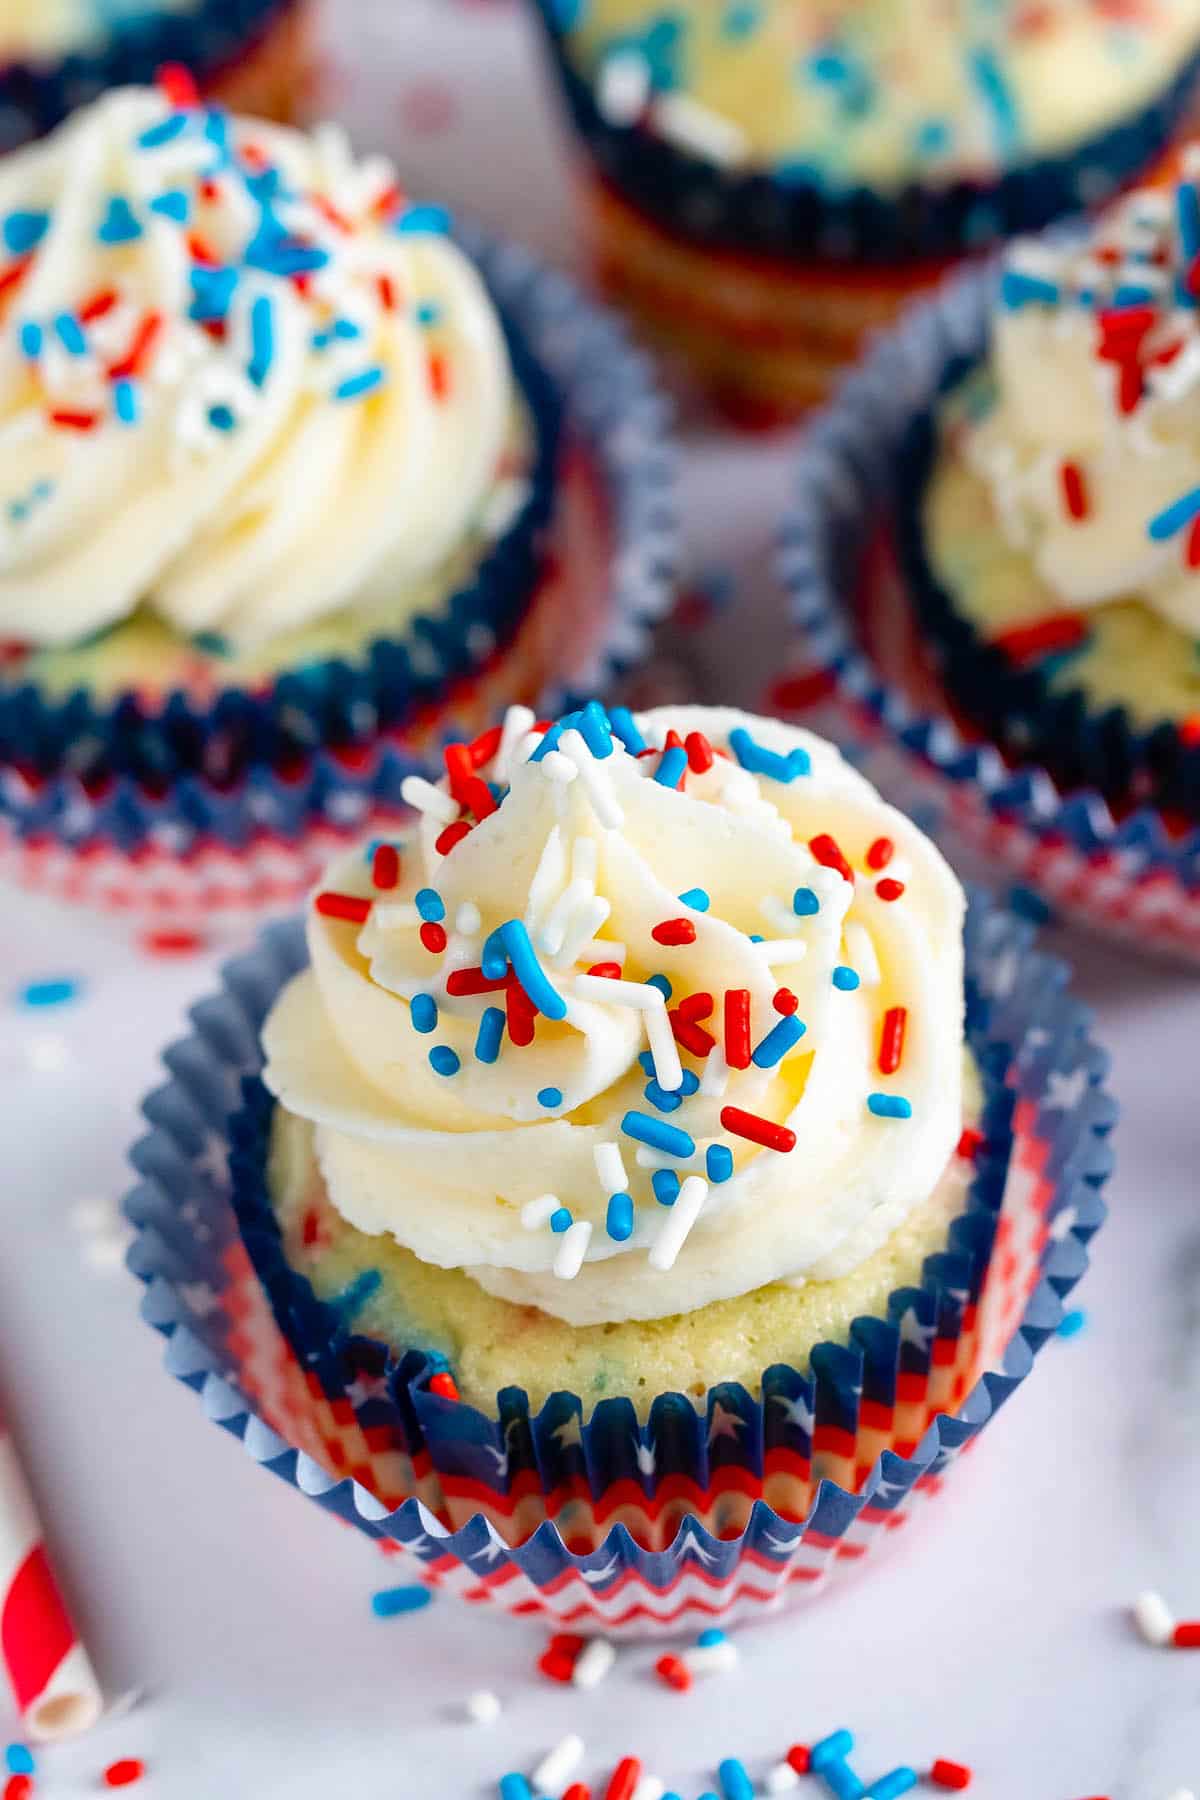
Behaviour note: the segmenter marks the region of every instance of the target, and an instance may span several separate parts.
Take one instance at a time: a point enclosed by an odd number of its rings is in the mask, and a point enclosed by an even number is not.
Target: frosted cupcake
[[[0,331],[0,511],[1,759],[45,783],[72,777],[92,796],[116,779],[145,795],[195,780],[226,793],[263,770],[296,779],[325,749],[362,755],[381,742],[435,736],[448,714],[482,723],[499,703],[533,696],[570,659],[559,610],[571,607],[578,644],[602,636],[613,538],[629,528],[625,466],[641,459],[649,518],[663,479],[644,465],[656,416],[613,334],[574,318],[570,291],[553,293],[559,371],[551,375],[529,344],[552,323],[536,272],[517,252],[491,258],[514,297],[509,317],[440,208],[409,201],[384,158],[355,159],[335,126],[305,136],[145,88],[117,91],[0,168],[0,231],[8,247]],[[609,413],[639,403],[641,419],[598,471],[595,458],[559,461],[559,422],[572,386],[609,377]],[[560,590],[579,557],[592,597],[550,595],[543,532],[571,512]],[[629,545],[634,572],[659,552]],[[614,423],[593,406],[582,432]]]
[[[160,69],[169,65],[176,85],[197,82],[212,100],[279,119],[290,119],[304,101],[313,70],[308,0],[0,0],[0,148],[7,149],[53,128],[67,113],[90,102],[106,87],[152,80]]]
[[[666,7],[643,0],[595,0],[582,6],[539,0],[572,116],[595,166],[589,185],[600,265],[610,285],[664,342],[682,351],[706,385],[742,419],[767,423],[797,415],[823,397],[834,370],[853,360],[867,332],[889,321],[907,295],[931,284],[955,258],[1100,200],[1154,164],[1192,105],[1200,47],[1200,22],[1188,0],[1123,10],[1120,20],[1091,0],[1010,1],[986,8],[929,1],[901,7],[805,6],[794,0],[686,0]]]
[[[335,865],[309,911],[310,968],[285,991],[265,1026],[266,1085],[277,1098],[267,1179],[284,1256],[344,1332],[379,1340],[398,1363],[412,1349],[444,1359],[465,1401],[489,1411],[503,1388],[522,1387],[534,1405],[566,1387],[590,1410],[600,1398],[627,1395],[644,1417],[658,1395],[736,1381],[755,1392],[771,1364],[804,1364],[817,1342],[847,1342],[855,1318],[886,1315],[892,1292],[919,1285],[926,1258],[946,1248],[971,1168],[957,1148],[981,1108],[973,1072],[964,1085],[963,894],[936,850],[820,740],[727,710],[667,709],[637,718],[593,705],[545,730],[512,715],[501,736],[454,752],[446,783],[409,792],[426,817],[413,836]]]
[[[1097,786],[1119,812],[1143,802],[1200,824],[1200,440],[1194,420],[1200,353],[1195,290],[1200,241],[1200,194],[1190,174],[1176,188],[1137,192],[1102,219],[1085,240],[1014,247],[999,283],[986,355],[953,383],[930,428],[919,432],[907,546],[917,597],[948,689],[964,711],[1009,753],[1045,764],[1061,784]]]

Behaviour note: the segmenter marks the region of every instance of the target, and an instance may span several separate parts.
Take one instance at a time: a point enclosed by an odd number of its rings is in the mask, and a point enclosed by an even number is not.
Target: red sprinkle
[[[206,946],[203,934],[182,929],[161,928],[147,931],[140,938],[141,947],[150,955],[168,956],[193,954]]]
[[[606,979],[622,979],[622,969],[620,963],[603,961],[591,965],[587,971],[588,975]]]
[[[190,70],[182,63],[171,62],[160,65],[155,74],[156,84],[174,107],[183,110],[196,106],[199,97],[196,82]]]
[[[447,397],[450,387],[449,367],[445,355],[440,351],[434,351],[428,355],[428,366],[431,388],[435,399],[441,401]]]
[[[430,954],[441,954],[447,947],[447,932],[440,922],[426,921],[420,927],[419,935],[421,943]]]
[[[820,834],[809,841],[809,847],[814,856],[821,865],[836,870],[846,880],[853,883],[854,877],[852,870],[840,847],[832,836],[825,834]]]
[[[452,1401],[458,1401],[460,1397],[459,1391],[452,1375],[447,1371],[440,1371],[431,1376],[428,1386],[430,1392]]]
[[[193,261],[209,267],[217,267],[220,263],[220,259],[208,243],[195,232],[189,234],[186,241],[189,253]],[[245,160],[245,150],[242,156]]]
[[[680,917],[662,921],[652,929],[651,936],[658,944],[669,947],[688,945],[696,942],[696,927],[690,919]]]
[[[706,735],[697,731],[687,734],[684,744],[688,757],[689,767],[696,773],[703,773],[712,768],[714,757],[712,745]]]
[[[323,891],[316,896],[315,909],[319,915],[352,923],[364,923],[369,916],[373,902],[368,898],[342,894],[330,891]]]
[[[712,994],[706,991],[700,991],[679,1001],[676,1009],[684,1021],[691,1023],[709,1018],[713,1012],[715,1003]]]
[[[876,884],[875,891],[877,897],[883,902],[893,902],[901,898],[905,891],[905,884],[895,878],[885,877]]]
[[[557,1633],[552,1635],[547,1646],[548,1650],[576,1658],[581,1654],[587,1640],[582,1635],[570,1633]]]
[[[1186,566],[1192,570],[1200,566],[1200,515],[1191,522],[1186,540],[1185,553]]]
[[[892,1007],[886,1011],[882,1025],[878,1059],[878,1065],[881,1073],[894,1074],[901,1067],[907,1024],[907,1009],[903,1007]]]
[[[803,1774],[809,1773],[810,1768],[811,1753],[809,1747],[801,1744],[796,1744],[791,1747],[786,1754],[786,1761],[796,1773]]]
[[[88,324],[110,312],[118,299],[114,289],[106,289],[98,292],[86,301],[78,310],[78,316],[81,323]]]
[[[604,1800],[630,1800],[642,1774],[642,1766],[640,1761],[633,1757],[625,1757],[617,1766],[606,1790]]]
[[[575,1661],[575,1657],[550,1649],[539,1658],[538,1665],[539,1670],[550,1679],[568,1685],[572,1679]]]
[[[49,416],[51,423],[61,428],[86,432],[95,429],[99,421],[99,415],[95,413],[58,409],[50,412]]]
[[[885,837],[880,837],[873,841],[867,850],[865,859],[868,867],[874,870],[881,870],[889,864],[893,857],[895,847],[892,839]]]
[[[791,1016],[795,1014],[798,1008],[798,998],[787,986],[781,986],[773,997],[773,1005],[775,1010],[785,1016]]]
[[[1060,480],[1064,502],[1068,515],[1076,521],[1084,520],[1090,515],[1089,499],[1084,476],[1078,464],[1065,460],[1060,467]]]
[[[447,825],[434,842],[438,854],[445,856],[470,833],[472,826],[468,821],[459,819]]]
[[[1180,739],[1185,748],[1191,749],[1200,745],[1200,714],[1194,714],[1180,722],[1177,728]]]
[[[32,1779],[28,1774],[19,1773],[11,1776],[5,1785],[3,1792],[3,1800],[26,1800],[34,1793],[34,1784]]]
[[[726,1061],[731,1069],[744,1069],[749,1067],[751,1058],[750,1023],[750,990],[726,990],[724,1005]]]
[[[468,747],[468,752],[473,769],[478,769],[490,762],[498,752],[502,737],[502,725],[495,725],[473,740]]]
[[[508,1034],[512,1043],[518,1047],[524,1047],[533,1042],[535,1031],[535,1008],[518,982],[512,980],[506,988],[506,1018]]]
[[[28,269],[31,259],[29,255],[15,261],[0,273],[0,296],[18,284]]]
[[[400,878],[400,856],[394,845],[382,844],[376,847],[372,863],[372,878],[374,886],[378,889],[391,890],[397,886]]]
[[[110,366],[108,372],[110,379],[116,380],[139,376],[143,372],[157,338],[163,326],[163,316],[157,312],[149,312],[144,316],[135,333],[125,357]]]
[[[691,1054],[702,1060],[708,1056],[715,1047],[716,1039],[701,1025],[688,1019],[680,1008],[669,1009],[668,1018],[677,1041]]]
[[[984,1141],[983,1134],[974,1128],[966,1127],[961,1134],[956,1147],[956,1155],[966,1160],[973,1160]]]
[[[1176,1625],[1171,1639],[1176,1648],[1200,1648],[1200,1621],[1185,1621]]]
[[[139,1781],[145,1774],[145,1765],[139,1758],[125,1758],[112,1763],[104,1772],[103,1780],[109,1788],[118,1788],[131,1785]]]
[[[972,1770],[965,1765],[939,1758],[930,1769],[928,1780],[937,1787],[953,1790],[963,1790],[969,1787],[972,1777]]]
[[[1120,364],[1120,374],[1118,390],[1118,402],[1119,410],[1124,416],[1132,413],[1140,402],[1143,392],[1143,377],[1141,369],[1135,361],[1125,361]]]
[[[686,1665],[681,1658],[675,1655],[667,1654],[659,1658],[655,1665],[656,1672],[665,1683],[676,1690],[682,1692],[688,1691],[692,1685],[693,1679]]]
[[[469,747],[461,743],[447,746],[444,752],[444,760],[452,794],[461,807],[474,813],[478,821],[496,811],[496,804],[486,783],[475,773]]]
[[[315,1208],[310,1208],[305,1214],[302,1227],[302,1242],[304,1246],[311,1247],[319,1241],[321,1235],[320,1216]]]
[[[387,311],[395,311],[397,307],[397,295],[395,285],[390,275],[381,272],[377,278],[377,287],[382,304]]]
[[[591,1800],[590,1791],[583,1783],[573,1783],[564,1793],[562,1800]]]
[[[727,1106],[722,1109],[720,1117],[723,1128],[733,1134],[763,1147],[786,1153],[792,1151],[796,1144],[796,1133],[789,1128],[733,1106]]]
[[[1042,655],[1073,648],[1086,640],[1089,628],[1085,620],[1074,614],[1052,614],[1024,626],[1015,627],[1001,634],[991,641],[1012,660],[1020,662]]]
[[[507,974],[498,978],[487,978],[478,965],[453,971],[447,978],[446,985],[448,995],[455,997],[473,996],[500,991],[508,986],[509,978]]]

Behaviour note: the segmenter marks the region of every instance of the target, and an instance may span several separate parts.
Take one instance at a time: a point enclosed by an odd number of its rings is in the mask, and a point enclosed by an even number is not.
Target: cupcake
[[[204,1046],[173,1061],[185,1085],[150,1108],[160,1134],[134,1154],[147,1179],[128,1206],[142,1233],[132,1262],[153,1285],[155,1322],[199,1330],[201,1364],[226,1386],[210,1403],[227,1422],[261,1411],[266,1459],[337,1511],[465,1576],[481,1542],[495,1546],[487,1597],[637,1629],[693,1602],[718,1613],[816,1579],[898,1519],[916,1484],[945,1467],[1019,1377],[1058,1312],[1058,1299],[1082,1269],[1081,1245],[1099,1223],[1111,1112],[1083,1011],[1062,996],[1063,974],[1028,952],[1028,927],[965,895],[933,845],[817,737],[730,710],[679,707],[638,715],[593,703],[548,725],[515,712],[483,740],[451,749],[444,781],[408,785],[419,819],[404,838],[379,840],[331,867],[299,924],[273,930],[205,1015]],[[231,1121],[225,1112],[240,1073],[245,1104]]]
[[[786,0],[686,0],[666,7],[643,0],[538,1],[571,115],[589,153],[588,192],[599,265],[612,291],[630,305],[657,338],[680,351],[716,399],[747,424],[793,419],[824,397],[835,370],[853,360],[867,333],[892,320],[902,302],[961,257],[1107,197],[1154,165],[1192,107],[1200,58],[1200,21],[1190,0],[1114,10],[1098,0],[1009,0],[984,8],[933,0],[892,8],[845,3],[823,8]]]
[[[311,83],[312,53],[309,0],[0,0],[0,148],[10,149],[53,128],[73,109],[91,103],[104,88],[152,80],[161,68],[178,93],[198,82],[207,98],[281,120],[293,118]]]
[[[454,723],[476,731],[505,702],[534,698],[552,675],[601,675],[610,630],[619,630],[619,657],[638,654],[637,619],[665,600],[668,469],[658,440],[663,414],[617,334],[514,248],[463,245],[442,208],[409,201],[382,157],[356,161],[336,126],[303,135],[148,89],[116,90],[0,170],[3,414],[0,719],[0,798],[19,837],[71,834],[72,848],[108,842],[129,857],[169,830],[173,857],[215,837],[236,851],[258,826],[293,840],[299,822],[362,823],[337,800],[348,778],[399,805],[397,764]]]

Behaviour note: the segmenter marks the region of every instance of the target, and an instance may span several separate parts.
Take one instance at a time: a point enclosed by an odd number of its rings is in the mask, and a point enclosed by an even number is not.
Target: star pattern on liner
[[[582,1448],[582,1434],[581,1419],[579,1413],[573,1413],[550,1434],[562,1450],[574,1447]]]
[[[178,1283],[176,1290],[187,1306],[190,1312],[198,1318],[206,1318],[222,1310],[222,1302],[210,1284],[203,1281],[185,1283]]]
[[[492,1445],[482,1446],[496,1463],[497,1478],[503,1478],[507,1476],[509,1467],[509,1453],[507,1449],[502,1450]]]
[[[1069,1205],[1060,1209],[1048,1222],[1047,1231],[1050,1240],[1056,1243],[1063,1243],[1071,1233],[1078,1221],[1078,1211],[1074,1206]]]
[[[653,1475],[656,1471],[656,1447],[653,1441],[645,1445],[635,1438],[634,1443],[636,1460],[639,1473],[645,1476]]]
[[[193,1167],[214,1186],[222,1190],[228,1183],[228,1153],[226,1144],[216,1133],[208,1133]]]
[[[727,1408],[717,1401],[714,1405],[708,1433],[708,1443],[710,1447],[719,1439],[727,1437],[737,1443],[739,1433],[744,1429],[745,1421],[737,1412]]]
[[[810,1437],[814,1434],[816,1421],[815,1413],[802,1394],[793,1398],[781,1394],[777,1394],[772,1397],[772,1403],[784,1409],[789,1424]]]
[[[610,1579],[619,1567],[619,1559],[614,1557],[600,1569],[581,1569],[579,1572],[583,1580],[590,1585],[598,1585]]]
[[[693,1527],[689,1525],[685,1530],[679,1541],[679,1549],[681,1556],[690,1554],[705,1566],[717,1561],[715,1553],[707,1550],[701,1543]]]
[[[346,1395],[356,1409],[372,1400],[387,1400],[390,1396],[386,1377],[382,1375],[372,1375],[362,1372],[346,1385]]]
[[[1046,1098],[1044,1104],[1047,1109],[1066,1113],[1072,1111],[1078,1106],[1088,1089],[1089,1081],[1087,1069],[1080,1067],[1068,1073],[1053,1070],[1048,1077]]]
[[[500,1559],[505,1553],[506,1547],[489,1525],[488,1530],[489,1534],[487,1542],[469,1553],[471,1560],[482,1559],[490,1565]]]
[[[765,1543],[780,1555],[789,1555],[803,1543],[802,1533],[787,1539],[778,1538],[770,1534],[766,1534]]]
[[[910,1305],[906,1308],[899,1321],[898,1327],[901,1341],[916,1348],[923,1354],[928,1352],[930,1345],[936,1334],[936,1325],[923,1323],[914,1307]]]

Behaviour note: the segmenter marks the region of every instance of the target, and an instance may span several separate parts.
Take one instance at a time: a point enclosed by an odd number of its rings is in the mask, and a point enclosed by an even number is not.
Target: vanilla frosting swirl
[[[836,1275],[857,1265],[934,1189],[961,1131],[963,893],[933,846],[819,738],[728,710],[672,707],[634,720],[593,709],[541,740],[514,711],[490,766],[408,794],[426,812],[412,841],[336,865],[308,916],[311,966],[284,991],[265,1025],[266,1082],[285,1108],[316,1123],[316,1152],[334,1207],[359,1230],[393,1236],[427,1263],[464,1269],[488,1291],[579,1324],[676,1315],[777,1280]],[[900,1052],[884,1047],[902,1011]]]
[[[1020,243],[1008,255],[996,311],[990,365],[993,389],[959,428],[962,456],[988,486],[1000,522],[1011,544],[1028,553],[1044,585],[1065,610],[1082,612],[1131,597],[1192,636],[1200,635],[1200,319],[1197,306],[1200,242],[1199,160],[1174,190],[1141,190],[1114,207],[1083,239]]]
[[[213,633],[243,647],[362,602],[377,602],[445,562],[495,496],[516,395],[503,333],[479,274],[448,237],[440,209],[407,205],[385,160],[354,161],[341,130],[327,125],[310,136],[173,100],[153,88],[114,92],[0,168],[0,489],[0,636],[41,647],[74,643],[148,605],[181,634]]]

